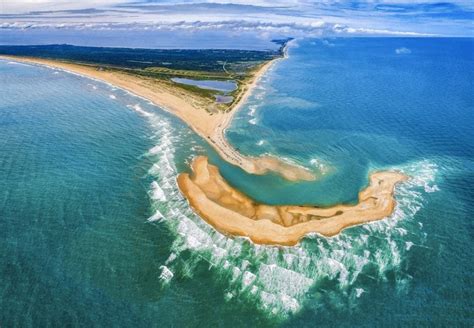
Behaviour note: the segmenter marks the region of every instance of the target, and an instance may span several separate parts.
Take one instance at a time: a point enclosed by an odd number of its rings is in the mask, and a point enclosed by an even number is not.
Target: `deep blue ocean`
[[[310,327],[472,327],[474,323],[474,264],[472,259],[474,232],[474,91],[474,39],[368,38],[300,39],[290,45],[289,58],[278,61],[264,77],[227,132],[230,142],[244,153],[255,155],[271,154],[313,169],[320,176],[316,182],[291,183],[273,175],[255,177],[223,162],[211,148],[180,121],[146,101],[107,84],[49,68],[0,60],[0,327],[90,326],[135,327],[253,327],[257,326]],[[194,214],[176,188],[176,174],[188,170],[193,156],[207,154],[229,182],[259,201],[275,204],[295,203],[325,205],[356,201],[358,191],[366,187],[371,170],[400,169],[412,178],[396,188],[397,207],[392,216],[378,222],[348,229],[335,238],[308,236],[299,246],[283,248],[251,245],[247,240],[228,238],[214,231]]]

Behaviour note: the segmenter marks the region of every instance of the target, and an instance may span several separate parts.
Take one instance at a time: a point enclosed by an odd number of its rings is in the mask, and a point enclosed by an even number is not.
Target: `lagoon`
[[[212,90],[219,91],[226,93],[232,92],[237,89],[237,85],[235,81],[229,81],[207,80],[196,80],[184,78],[172,78],[171,80],[176,83],[190,85],[198,87],[202,89]]]

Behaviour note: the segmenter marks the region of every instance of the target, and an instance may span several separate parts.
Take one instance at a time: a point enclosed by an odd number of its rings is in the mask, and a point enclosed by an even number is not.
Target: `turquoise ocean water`
[[[473,325],[473,252],[474,174],[474,41],[470,39],[371,39],[298,40],[290,47],[289,58],[280,61],[266,74],[227,132],[230,141],[243,152],[256,155],[268,153],[302,164],[324,174],[317,183],[290,183],[274,176],[253,177],[226,163],[183,123],[150,103],[106,84],[49,68],[0,61],[0,323],[1,327],[53,326],[222,326],[306,326],[469,327]],[[330,204],[355,201],[370,171],[390,168],[404,171],[413,178],[396,189],[397,207],[393,215],[380,222],[349,229],[332,239],[309,235],[298,247],[284,248],[256,246],[243,239],[229,239],[214,231],[193,214],[176,188],[176,173],[187,171],[190,160],[197,154],[207,154],[231,183],[258,200],[270,203]]]

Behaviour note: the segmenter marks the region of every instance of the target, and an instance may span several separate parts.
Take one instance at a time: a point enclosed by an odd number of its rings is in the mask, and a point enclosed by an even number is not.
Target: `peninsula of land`
[[[192,174],[183,173],[178,176],[178,185],[182,193],[196,212],[207,222],[220,232],[228,235],[246,237],[256,244],[291,246],[297,244],[306,234],[317,233],[328,237],[339,234],[343,229],[373,221],[380,220],[390,215],[393,211],[395,206],[394,191],[395,185],[409,178],[400,172],[384,171],[371,173],[368,187],[360,191],[357,205],[336,205],[331,207],[323,208],[312,206],[272,206],[258,203],[228,184],[220,174],[217,167],[209,164],[206,157],[200,156],[195,159],[192,164]]]
[[[248,77],[240,84],[232,104],[223,111],[216,103],[178,86],[171,82],[129,73],[125,71],[114,69],[103,69],[99,66],[95,65],[82,64],[66,61],[6,55],[0,55],[0,59],[12,60],[26,63],[42,65],[71,72],[109,83],[146,99],[180,118],[214,148],[224,160],[243,169],[248,173],[261,175],[272,171],[289,180],[315,180],[315,175],[306,168],[286,162],[271,156],[252,157],[243,155],[230,145],[225,136],[225,130],[230,124],[233,116],[246,100],[259,79],[271,66],[276,61],[286,56],[286,51],[282,51],[282,56],[272,59],[259,65],[248,73]]]

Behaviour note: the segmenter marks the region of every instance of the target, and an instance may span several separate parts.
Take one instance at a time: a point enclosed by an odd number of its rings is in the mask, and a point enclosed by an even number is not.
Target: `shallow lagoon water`
[[[207,80],[196,80],[184,78],[172,78],[171,80],[176,83],[184,84],[189,85],[195,86],[204,89],[213,90],[225,92],[231,92],[233,91],[238,87],[234,81],[229,81]]]
[[[216,102],[219,103],[225,103],[223,104],[231,103],[233,101],[233,97],[232,96],[228,96],[216,95],[215,98],[216,98]]]
[[[1,165],[0,229],[2,282],[0,322],[8,326],[68,325],[163,326],[214,326],[218,325],[299,326],[401,326],[472,326],[472,263],[468,250],[472,248],[472,185],[473,181],[472,94],[472,40],[414,39],[338,39],[325,42],[304,39],[290,49],[290,58],[279,62],[260,84],[227,133],[233,143],[243,151],[252,154],[271,153],[329,172],[317,183],[288,183],[274,176],[255,178],[223,162],[205,143],[179,121],[146,102],[107,85],[62,72],[1,61],[0,115]],[[387,168],[401,169],[414,178],[397,189],[398,209],[387,220],[350,229],[335,238],[308,237],[297,248],[256,247],[241,239],[229,239],[215,232],[194,215],[176,189],[175,178],[196,154],[208,154],[230,182],[260,200],[273,203],[292,202],[319,204],[353,201],[366,182],[369,170]],[[409,48],[412,53],[396,54],[399,47]]]

